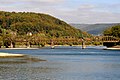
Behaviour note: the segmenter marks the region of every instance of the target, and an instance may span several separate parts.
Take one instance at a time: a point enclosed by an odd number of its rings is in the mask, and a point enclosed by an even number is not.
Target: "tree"
[[[112,27],[105,30],[103,34],[106,36],[112,36],[119,37],[120,39],[120,25],[116,25]]]

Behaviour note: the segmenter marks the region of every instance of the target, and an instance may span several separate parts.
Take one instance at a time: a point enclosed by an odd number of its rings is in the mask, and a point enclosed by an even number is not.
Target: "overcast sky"
[[[49,14],[56,17],[69,23],[119,23],[120,21],[120,0],[0,0],[0,10],[3,11],[14,11],[19,12],[23,11],[28,12],[36,12]]]

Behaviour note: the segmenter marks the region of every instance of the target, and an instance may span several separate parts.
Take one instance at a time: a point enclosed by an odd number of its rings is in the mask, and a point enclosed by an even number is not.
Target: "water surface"
[[[16,63],[0,63],[0,80],[120,80],[120,51],[118,50],[105,50],[101,49],[104,47],[89,47],[86,49],[81,49],[81,47],[56,47],[55,49],[45,48],[33,50],[34,49],[24,50],[0,50],[0,52],[15,53],[31,55],[31,57],[35,57],[35,58],[47,60],[48,61],[36,62],[31,62],[21,63],[17,63],[17,60],[21,60],[19,59],[14,58],[10,59],[0,59],[0,61],[5,61],[3,60],[10,61],[16,61]]]

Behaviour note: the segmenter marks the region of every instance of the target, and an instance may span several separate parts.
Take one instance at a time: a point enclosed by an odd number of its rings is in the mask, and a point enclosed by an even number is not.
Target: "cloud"
[[[22,3],[27,3],[32,2],[45,3],[54,3],[63,2],[65,0],[0,0],[0,4],[4,4],[2,5],[7,4]]]
[[[56,2],[54,3],[59,2],[64,1],[62,0],[35,0],[33,1],[45,2]]]
[[[81,5],[79,8],[79,9],[84,10],[90,10],[95,8],[96,6],[89,4],[84,4],[85,5]]]
[[[69,23],[103,23],[108,22],[106,23],[111,22],[120,22],[120,7],[119,3],[115,4],[109,4],[105,5],[97,4],[92,4],[84,3],[86,4],[73,5],[74,0],[0,0],[0,10],[7,11],[19,11],[17,12],[24,11],[35,12],[46,13],[54,16],[61,19],[62,20],[67,21]],[[74,4],[76,4],[75,2]]]
[[[78,9],[70,11],[65,11],[61,13],[63,14],[59,15],[56,16],[59,16],[65,20],[66,21],[70,23],[117,23],[115,22],[119,23],[120,21],[120,13],[112,12],[113,11],[96,10],[100,7],[92,5],[90,5],[84,6],[87,4],[83,5],[81,5]]]
[[[58,6],[64,2],[64,0],[0,0],[0,10],[7,11],[24,11],[28,12],[26,11],[33,12],[44,12],[44,13],[53,9],[54,7],[57,8],[57,6]]]

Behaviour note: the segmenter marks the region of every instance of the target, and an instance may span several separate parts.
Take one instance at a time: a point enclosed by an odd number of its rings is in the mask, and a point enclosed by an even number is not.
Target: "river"
[[[54,49],[47,48],[35,49],[31,49],[11,50],[2,50],[1,48],[0,52],[13,53],[25,54],[29,55],[38,59],[43,59],[48,61],[33,62],[21,63],[4,63],[0,63],[0,80],[120,80],[120,50],[103,50],[103,47],[97,46],[99,47],[88,47],[85,49],[81,49],[81,47],[67,47],[63,46],[61,47],[57,47]],[[12,60],[14,61],[15,59],[8,58],[7,60],[9,61]],[[0,59],[0,61],[2,60],[4,59]]]

